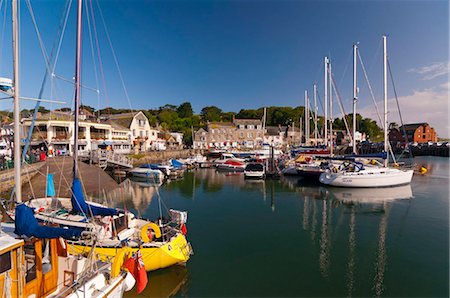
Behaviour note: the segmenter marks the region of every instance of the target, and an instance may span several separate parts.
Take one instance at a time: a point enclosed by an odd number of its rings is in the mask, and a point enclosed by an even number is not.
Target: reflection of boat
[[[244,170],[244,174],[245,178],[249,178],[260,179],[264,178],[265,172],[264,165],[260,163],[248,163]]]
[[[371,188],[369,192],[367,189],[361,188],[343,188],[327,187],[326,190],[330,192],[334,197],[336,199],[342,202],[363,203],[381,203],[395,200],[404,199],[409,199],[413,197],[412,190],[410,185],[405,185],[401,186],[386,188]]]
[[[148,273],[148,277],[149,283],[145,289],[140,295],[151,298],[155,297],[172,297],[178,293],[186,283],[188,278],[188,272],[185,266],[172,266],[172,267],[157,271]],[[135,290],[133,290],[125,294],[124,297],[136,297],[137,294]]]

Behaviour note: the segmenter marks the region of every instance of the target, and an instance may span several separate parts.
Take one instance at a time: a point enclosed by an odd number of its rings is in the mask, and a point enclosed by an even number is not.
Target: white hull
[[[244,177],[247,178],[258,178],[262,179],[264,177],[264,173],[263,171],[259,172],[253,171],[244,171]]]
[[[135,168],[128,172],[132,175],[132,176],[142,178],[147,178],[157,183],[162,181],[164,177],[164,174],[159,170],[155,170],[147,168]]]
[[[355,172],[340,172],[336,173],[330,172],[322,173],[320,176],[319,181],[324,184],[333,186],[344,187],[366,188],[373,187],[388,187],[408,184],[411,182],[413,174],[413,170],[407,170],[405,171],[397,169],[385,168],[371,168]]]

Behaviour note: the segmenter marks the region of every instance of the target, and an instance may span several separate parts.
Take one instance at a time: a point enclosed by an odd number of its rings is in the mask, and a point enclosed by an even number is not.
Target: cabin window
[[[31,244],[26,244],[24,247],[25,252],[26,278],[26,283],[27,283],[35,279],[36,279],[36,253],[34,243],[29,243]]]
[[[44,239],[42,245],[43,249],[42,258],[42,273],[45,274],[51,271],[52,269],[52,264],[51,243],[49,239]]]
[[[10,251],[5,253],[1,255],[0,256],[0,274],[1,274],[9,270],[11,270],[11,253]]]

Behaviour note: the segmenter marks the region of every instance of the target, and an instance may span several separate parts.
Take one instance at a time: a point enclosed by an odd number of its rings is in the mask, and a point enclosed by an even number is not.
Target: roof
[[[267,135],[274,136],[278,136],[282,130],[281,129],[280,127],[276,126],[269,126],[267,127],[266,128],[267,132],[266,133]]]
[[[400,127],[402,129],[404,128],[406,130],[414,130],[414,131],[420,126],[428,125],[428,123],[424,122],[422,123],[418,123],[406,124]]]
[[[115,130],[119,130],[128,131],[130,130],[129,127],[125,127],[114,121],[110,120],[105,120],[100,122],[106,124],[112,125],[110,126]]]
[[[229,128],[234,126],[235,125],[231,122],[209,122],[208,125],[208,129],[211,128],[227,127]]]
[[[104,115],[102,116],[106,116],[107,119],[112,120],[117,124],[123,127],[130,128],[132,122],[134,118],[135,117],[140,114],[148,120],[144,113],[142,111],[138,111],[136,112],[125,113],[119,114],[108,115]]]
[[[238,125],[240,124],[249,125],[261,125],[262,122],[261,119],[234,119],[234,123]]]

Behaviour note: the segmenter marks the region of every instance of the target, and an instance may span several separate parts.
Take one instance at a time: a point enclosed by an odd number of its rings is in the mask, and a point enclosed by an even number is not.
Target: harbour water
[[[300,296],[333,297],[342,296],[365,297],[373,296],[392,297],[449,297],[449,159],[441,157],[419,157],[414,160],[417,164],[426,166],[429,170],[426,176],[415,175],[411,185],[381,189],[348,189],[324,187],[296,178],[283,178],[278,181],[248,181],[241,175],[228,175],[204,168],[185,174],[184,179],[170,182],[158,187],[146,183],[125,181],[122,189],[108,195],[115,197],[118,204],[149,218],[159,217],[159,196],[163,207],[189,211],[187,238],[191,241],[195,253],[185,267],[180,266],[149,273],[149,285],[141,297],[189,296],[193,297],[232,296]],[[136,297],[134,290],[126,296]]]

